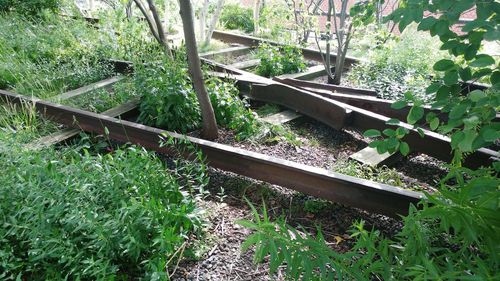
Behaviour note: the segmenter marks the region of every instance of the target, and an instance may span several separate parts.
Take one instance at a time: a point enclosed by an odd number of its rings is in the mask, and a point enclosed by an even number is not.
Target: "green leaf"
[[[490,78],[490,82],[493,86],[494,85],[498,83],[500,83],[500,71],[494,71],[491,76]]]
[[[431,16],[430,17],[424,18],[420,23],[418,26],[417,30],[421,31],[422,30],[430,30],[434,25],[437,21],[437,19]]]
[[[391,104],[391,108],[396,109],[398,110],[403,108],[407,106],[408,105],[406,101],[402,100],[398,100],[400,101],[397,101]]]
[[[432,28],[437,35],[443,35],[448,32],[449,32],[449,22],[446,20],[439,20]]]
[[[417,131],[421,138],[424,138],[425,134],[423,130],[421,128],[417,128]]]
[[[407,122],[410,124],[414,124],[421,119],[424,115],[424,110],[422,107],[412,106],[407,117]]]
[[[370,130],[365,131],[363,135],[366,137],[372,138],[375,137],[380,137],[381,135],[380,131],[378,130],[372,129],[368,129]]]
[[[451,137],[451,146],[454,150],[455,149],[457,148],[459,143],[464,139],[465,135],[462,131],[456,131]]]
[[[452,119],[456,119],[460,118],[464,115],[468,108],[469,107],[468,104],[462,103],[459,104],[454,106],[450,112],[449,114],[449,118]]]
[[[472,130],[467,130],[465,131],[464,132],[464,139],[458,143],[458,147],[459,147],[461,151],[466,152],[470,152],[472,149],[472,144],[478,135],[478,134],[476,131]]]
[[[488,142],[492,142],[495,141],[500,138],[500,133],[499,131],[492,128],[485,128],[487,129],[482,129],[480,132],[481,138]]]
[[[396,133],[394,130],[390,129],[385,129],[384,131],[383,129],[383,134],[389,137],[395,137]]]
[[[448,59],[443,59],[438,61],[434,64],[433,69],[437,71],[445,71],[450,69],[454,67],[455,65],[456,64],[452,61]]]
[[[481,54],[476,56],[475,60],[470,63],[470,66],[473,67],[483,67],[491,65],[495,63],[495,62],[494,58],[488,55],[484,54]]]
[[[485,97],[486,95],[483,91],[479,90],[475,90],[471,92],[470,92],[468,96],[470,97],[468,98],[474,102],[476,102]]]
[[[437,92],[437,90],[443,85],[439,82],[435,82],[433,83],[426,88],[426,94],[430,94],[436,92]]]
[[[452,85],[457,83],[458,81],[458,71],[453,69],[452,70],[446,71],[445,75],[443,79],[445,85]]]
[[[399,146],[400,153],[405,156],[407,156],[409,154],[410,150],[408,143],[404,142],[401,142]]]
[[[460,68],[459,71],[460,78],[465,82],[471,79],[472,75],[472,73],[470,67],[465,67],[467,68]]]
[[[430,126],[431,130],[436,130],[439,125],[440,121],[439,123],[439,118],[436,117],[432,119],[430,123]]]
[[[386,122],[387,125],[398,125],[400,122],[400,120],[393,118],[392,118],[387,121]]]
[[[465,60],[469,61],[469,60],[473,59],[476,55],[479,49],[480,45],[474,44],[470,44],[466,49],[464,55]]]

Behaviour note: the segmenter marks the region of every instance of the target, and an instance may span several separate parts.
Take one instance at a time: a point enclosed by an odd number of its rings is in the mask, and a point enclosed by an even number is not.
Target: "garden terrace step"
[[[260,63],[260,59],[252,59],[254,60],[249,60],[241,62],[239,62],[229,65],[232,67],[239,69],[246,69],[254,67],[259,65]]]
[[[277,125],[285,123],[291,121],[300,117],[302,117],[302,115],[294,111],[290,110],[286,110],[281,112],[274,114],[261,118],[262,121],[275,125]]]
[[[402,155],[399,153],[387,153],[379,154],[376,149],[368,146],[367,147],[349,156],[349,158],[357,161],[362,164],[372,166],[384,166],[382,165],[388,166],[393,164],[401,159]]]
[[[92,84],[87,85],[77,89],[69,91],[53,97],[49,100],[56,101],[61,101],[76,97],[89,92],[102,88],[108,88],[112,86],[114,84],[124,79],[125,77],[126,76],[119,75],[117,76],[116,76],[99,81]]]
[[[29,150],[38,150],[67,140],[79,134],[82,131],[79,129],[67,128],[36,140],[26,145],[25,148]],[[100,114],[112,117],[117,117],[133,110],[137,108],[139,104],[139,99],[135,99],[125,103],[116,107],[110,109]]]

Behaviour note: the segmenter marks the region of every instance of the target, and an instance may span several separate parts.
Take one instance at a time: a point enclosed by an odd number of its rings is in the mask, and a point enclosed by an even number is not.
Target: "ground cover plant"
[[[62,0],[0,0],[0,12],[14,12],[28,16],[32,17],[36,17],[46,10],[53,12],[57,11],[60,7]]]
[[[306,69],[306,64],[300,49],[298,47],[291,45],[275,46],[263,43],[259,45],[256,54],[257,58],[260,59],[260,64],[258,65],[256,70],[257,74],[267,77],[278,76],[278,75],[296,73],[300,72]]]
[[[491,165],[474,170],[463,168],[463,160],[471,153],[481,148],[490,146],[500,138],[499,124],[494,120],[499,104],[500,74],[498,62],[491,56],[481,52],[482,40],[491,41],[498,40],[499,3],[494,1],[454,1],[437,0],[432,2],[424,1],[401,1],[400,6],[390,17],[403,30],[412,22],[418,23],[418,29],[428,31],[433,36],[438,36],[442,43],[440,48],[448,51],[452,58],[439,60],[432,65],[437,74],[436,80],[424,90],[430,99],[422,99],[418,94],[408,93],[392,106],[397,109],[408,105],[412,106],[406,121],[413,125],[423,118],[431,129],[451,134],[451,146],[453,157],[448,166],[450,172],[437,184],[438,192],[431,194],[416,207],[410,206],[408,215],[403,217],[403,228],[393,237],[384,237],[376,230],[365,230],[363,222],[355,223],[351,235],[354,240],[354,246],[344,254],[334,251],[326,244],[320,229],[313,235],[290,226],[281,218],[274,224],[269,218],[264,207],[262,217],[253,206],[254,221],[240,221],[242,225],[255,230],[243,245],[244,250],[256,245],[255,261],[260,261],[269,256],[271,273],[284,263],[288,278],[296,280],[303,279],[335,280],[342,279],[365,280],[497,280],[500,275],[500,244],[498,212],[500,205],[500,165],[498,160]],[[379,152],[399,150],[404,155],[408,154],[409,148],[402,137],[409,132],[404,130],[397,134],[393,130],[386,133],[384,139],[372,142]],[[462,93],[459,79],[466,81],[473,79],[486,79],[492,86],[486,90],[476,90],[466,94]],[[461,14],[475,6],[478,17],[462,27],[463,36],[449,29],[458,22]],[[448,115],[448,120],[440,120],[434,113],[424,114],[423,105],[429,105]],[[364,135],[381,136],[382,132],[371,130]],[[424,19],[424,10],[435,13]],[[390,120],[387,124],[398,124],[398,120]]]
[[[221,15],[219,19],[223,27],[230,30],[235,30],[237,29],[245,32],[250,33],[254,31],[254,27],[253,14],[252,9],[242,7],[238,4],[228,4],[224,6]]]
[[[197,231],[201,223],[193,195],[207,182],[198,168],[178,168],[176,172],[166,171],[164,164],[153,154],[137,147],[126,147],[105,155],[92,154],[85,150],[80,151],[72,147],[58,151],[48,149],[36,152],[13,149],[15,145],[10,150],[0,153],[1,182],[0,193],[0,264],[2,269],[0,276],[1,280],[59,280],[63,279],[86,280],[107,280],[143,278],[158,280],[168,280],[168,271],[173,268],[180,255],[175,251],[182,247],[188,236]]]
[[[100,113],[125,103],[139,97],[134,85],[132,78],[125,78],[125,79],[115,84],[109,89],[98,89],[82,95],[68,99],[62,102],[63,104],[93,112]]]
[[[45,98],[59,94],[71,89],[77,88],[111,76],[113,71],[112,66],[103,62],[107,59],[116,57],[121,46],[109,39],[109,33],[101,33],[81,19],[62,18],[56,15],[47,15],[35,21],[29,21],[22,16],[10,12],[10,14],[0,14],[0,24],[2,28],[0,32],[0,88],[7,88],[23,94]]]
[[[367,60],[353,66],[351,70],[347,73],[347,79],[353,84],[358,87],[373,89],[377,92],[379,98],[394,100],[401,98],[406,92],[410,92],[425,100],[428,96],[424,94],[425,90],[432,82],[430,78],[435,74],[432,68],[433,64],[443,57],[448,57],[445,52],[437,51],[439,48],[439,43],[428,35],[422,32],[417,32],[415,26],[405,31],[400,37],[392,36],[388,36],[384,30],[374,32],[383,34],[379,37],[370,34],[366,35],[375,41],[371,45],[376,47],[369,49],[365,59]],[[378,27],[382,29],[385,27]]]
[[[6,104],[0,103],[0,152],[5,149],[12,143],[25,144],[34,140],[44,135],[46,135],[56,131],[59,127],[58,125],[43,118],[37,114],[33,105],[28,103],[22,105]]]

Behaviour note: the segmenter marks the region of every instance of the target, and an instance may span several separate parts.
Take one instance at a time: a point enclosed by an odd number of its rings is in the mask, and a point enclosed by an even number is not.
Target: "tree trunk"
[[[190,0],[179,0],[180,13],[183,24],[184,35],[187,53],[189,70],[193,83],[194,88],[200,105],[203,123],[202,136],[207,139],[216,139],[218,136],[218,130],[214,112],[210,100],[209,96],[204,83],[199,56],[197,49],[192,8]]]
[[[204,0],[204,2],[200,13],[199,20],[199,32],[198,37],[200,42],[205,39],[206,25],[206,18],[208,10],[209,4],[209,0]]]
[[[216,26],[216,24],[219,18],[223,7],[224,1],[225,0],[218,0],[216,8],[213,15],[212,14],[211,23],[210,21],[209,29],[207,30],[204,44],[207,45],[209,45],[210,41],[211,41],[212,35]]]
[[[254,7],[253,19],[254,21],[254,34],[257,36],[260,30],[259,26],[260,12],[261,1],[259,0],[255,0]]]

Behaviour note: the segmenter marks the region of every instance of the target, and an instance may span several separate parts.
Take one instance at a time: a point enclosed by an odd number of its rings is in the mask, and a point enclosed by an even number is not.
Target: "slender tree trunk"
[[[326,48],[326,63],[325,61],[326,70],[328,77],[328,81],[330,84],[332,75],[331,72],[331,55],[330,57],[331,49],[331,39],[332,35],[331,33],[332,11],[332,9],[334,14],[335,12],[334,0],[329,0],[329,1],[326,26],[326,41],[327,39]],[[334,17],[333,21],[336,21],[336,18]],[[336,22],[335,25],[336,27]]]
[[[206,24],[206,20],[209,4],[209,0],[204,0],[204,2],[200,13],[199,20],[199,32],[198,37],[200,42],[205,39]]]
[[[133,0],[129,0],[126,5],[125,9],[127,18],[129,21],[132,17],[132,5],[134,1]]]
[[[256,35],[259,33],[260,29],[259,27],[260,13],[261,0],[255,0],[254,5],[254,11],[253,15],[254,25],[254,34]]]
[[[188,59],[188,65],[194,88],[200,105],[203,122],[202,136],[207,139],[216,139],[218,136],[218,130],[214,112],[210,100],[209,96],[204,83],[199,56],[197,49],[196,40],[194,29],[194,23],[192,7],[190,0],[179,0],[180,13],[183,24],[184,35]]]
[[[141,0],[134,0],[134,1],[146,19],[146,21],[152,33],[155,38],[164,48],[166,54],[172,57],[172,53],[170,48],[159,16],[156,8],[154,4],[153,0],[147,0],[149,9],[147,9]]]
[[[204,44],[207,45],[210,43],[216,24],[219,18],[223,7],[224,1],[225,0],[218,0],[216,8],[213,15],[212,14],[211,23],[210,21],[209,29],[207,30]]]

